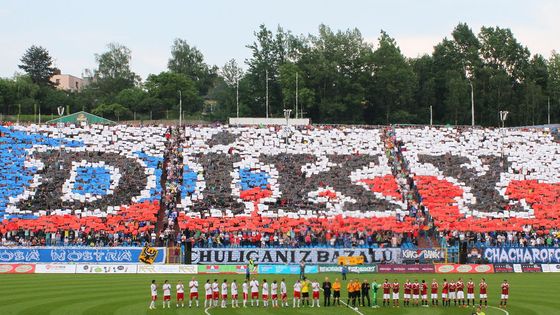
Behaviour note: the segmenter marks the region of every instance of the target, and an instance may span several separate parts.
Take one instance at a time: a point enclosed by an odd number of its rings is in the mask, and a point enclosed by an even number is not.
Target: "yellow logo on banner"
[[[158,252],[157,248],[149,247],[146,243],[146,245],[143,249],[139,257],[139,261],[148,264],[153,264],[157,256]]]
[[[338,264],[351,265],[359,265],[364,264],[364,257],[362,256],[339,256],[338,259]]]

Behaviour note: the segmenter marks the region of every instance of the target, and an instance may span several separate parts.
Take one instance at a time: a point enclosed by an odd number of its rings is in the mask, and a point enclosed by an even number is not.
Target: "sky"
[[[49,0],[0,0],[0,77],[11,77],[19,71],[17,66],[25,50],[32,45],[40,45],[48,50],[63,73],[81,76],[85,68],[95,68],[95,55],[104,52],[108,43],[119,42],[132,50],[131,68],[144,79],[150,74],[165,71],[170,53],[170,46],[175,38],[182,38],[202,52],[208,64],[221,66],[234,57],[240,63],[250,57],[250,51],[245,46],[254,41],[254,32],[261,23],[273,29],[279,25],[295,34],[316,34],[319,25],[323,23],[334,29],[358,28],[366,40],[375,44],[382,28],[395,38],[404,55],[413,57],[432,52],[434,46],[451,33],[458,22],[466,22],[477,34],[481,26],[498,26],[511,29],[518,40],[534,54],[539,53],[548,58],[553,50],[560,50],[560,20],[556,16],[560,11],[560,0],[472,0],[468,1],[438,0],[290,0],[275,1],[259,0],[183,0],[136,1],[120,0],[73,1]]]

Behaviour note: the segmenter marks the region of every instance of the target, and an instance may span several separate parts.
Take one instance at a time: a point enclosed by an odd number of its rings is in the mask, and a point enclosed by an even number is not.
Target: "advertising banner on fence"
[[[129,273],[133,274],[137,273],[137,269],[138,265],[124,264],[80,264],[76,266],[76,273],[81,274],[87,273],[92,274],[106,274],[125,273]]]
[[[246,265],[199,265],[198,268],[198,273],[203,274],[245,274],[246,272]],[[256,273],[253,270],[252,274]]]
[[[27,274],[34,273],[35,271],[35,265],[33,264],[0,264],[0,274]]]
[[[18,248],[0,247],[0,263],[103,263],[138,263],[140,255],[142,251],[142,247],[115,247],[99,248],[77,247],[46,247]],[[165,263],[165,250],[158,248],[158,254],[153,263]]]
[[[560,264],[543,264],[542,266],[541,264],[542,270],[543,272],[550,273],[555,273],[560,272]]]
[[[300,274],[300,265],[258,265],[258,274]],[[315,274],[319,272],[318,265],[305,265],[305,274]]]
[[[545,247],[541,248],[529,247],[522,248],[498,247],[489,247],[484,249],[483,256],[484,259],[491,263],[560,263],[560,248],[551,248]]]
[[[503,264],[494,264],[494,272],[497,273],[513,273],[514,271],[514,265],[512,264],[507,264],[501,263]]]
[[[348,249],[324,248],[311,248],[307,249],[293,248],[288,249],[284,248],[258,248],[254,249],[236,248],[195,248],[192,252],[192,262],[196,264],[247,264],[251,258],[258,264],[299,264],[302,260],[309,264],[336,264],[339,256],[364,256],[365,263],[369,264],[383,262],[402,263],[402,254],[400,248]]]
[[[494,273],[493,265],[487,264],[435,264],[436,273]]]
[[[76,273],[76,265],[72,264],[36,264],[35,266],[35,273],[45,273],[66,274],[71,274]]]
[[[543,272],[540,264],[520,264],[522,274],[523,273],[539,273]]]
[[[377,266],[377,268],[379,273],[434,273],[434,264],[413,264],[409,265],[389,264],[381,264]]]
[[[358,266],[348,266],[348,269],[350,273],[376,273],[377,271],[377,265],[360,265]],[[319,272],[335,272],[339,273],[342,272],[342,267],[338,265],[323,265],[319,266]]]
[[[198,274],[198,266],[194,265],[138,265],[137,273],[142,274]]]
[[[442,249],[432,248],[426,248],[422,249],[421,248],[417,249],[406,249],[402,250],[403,260],[407,261],[408,260],[417,260],[424,261],[428,260],[432,261],[436,260],[441,260],[445,258],[445,253]]]

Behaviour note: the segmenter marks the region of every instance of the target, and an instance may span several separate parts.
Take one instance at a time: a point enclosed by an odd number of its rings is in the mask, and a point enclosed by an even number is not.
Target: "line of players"
[[[476,306],[475,299],[475,289],[476,285],[471,277],[465,284],[460,277],[457,281],[443,279],[441,292],[442,306],[446,307],[450,307],[452,302],[454,306],[464,307]],[[407,279],[402,286],[404,292],[403,299],[404,306],[409,306],[412,299],[412,306],[419,306],[420,301],[422,306],[429,307],[428,296],[428,285],[423,279],[420,284],[416,279],[413,283]],[[400,307],[399,299],[401,286],[397,279],[391,284],[387,278],[385,281],[382,285],[383,293],[383,306],[389,306]],[[483,277],[478,285],[479,291],[479,306],[488,306],[488,285]],[[439,306],[439,289],[440,285],[434,278],[429,287],[431,303],[432,306]],[[506,309],[509,297],[509,291],[510,285],[505,279],[501,285],[501,292],[500,307]],[[465,297],[465,287],[466,289],[466,300]]]
[[[279,307],[278,300],[281,307],[289,307],[285,278],[278,283],[275,279],[269,284],[265,278],[261,283],[255,278],[242,282],[242,306],[246,308],[250,298],[250,306],[259,306],[259,292],[264,306]],[[475,285],[472,278],[465,284],[460,277],[456,282],[452,280],[443,280],[441,293],[442,305],[448,307],[452,305],[462,307],[476,306],[475,299]],[[217,279],[212,282],[208,279],[204,285],[205,296],[204,307],[227,307],[228,298],[231,297],[231,305],[234,309],[239,307],[238,293],[239,288],[236,279],[229,283],[225,278],[220,286]],[[320,307],[320,294],[321,286],[317,280],[310,281],[305,279],[296,281],[293,286],[293,308],[306,305],[313,307]],[[412,306],[418,306],[429,307],[428,296],[428,285],[424,280],[411,282],[407,279],[402,286],[404,292],[403,299],[403,306],[409,307],[412,300]],[[373,307],[377,307],[377,292],[380,287],[383,291],[383,306],[399,307],[401,285],[396,279],[392,283],[387,279],[379,286],[376,281],[366,287],[373,289]],[[363,286],[357,278],[347,283],[348,297],[346,305],[350,307],[365,306],[365,297],[369,301],[369,290],[365,292],[361,290]],[[194,276],[188,284],[190,293],[188,306],[192,307],[194,303],[199,308],[199,284]],[[488,285],[483,277],[479,285],[479,305],[488,306]],[[431,306],[439,306],[439,284],[434,278],[430,286]],[[185,287],[181,280],[177,282],[176,289],[176,307],[185,307],[184,299]],[[163,307],[171,308],[171,286],[166,279],[162,287],[163,293]],[[501,294],[500,307],[506,308],[509,296],[509,283],[505,279],[501,286]],[[156,309],[155,303],[157,299],[157,286],[154,279],[151,284],[151,301],[149,309]],[[333,288],[333,305],[340,304],[340,284],[337,279]],[[465,286],[467,292],[465,300]],[[312,297],[308,297],[311,291]]]

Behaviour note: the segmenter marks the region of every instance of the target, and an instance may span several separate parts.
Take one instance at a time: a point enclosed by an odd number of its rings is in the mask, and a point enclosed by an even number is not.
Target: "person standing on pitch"
[[[371,287],[369,283],[366,278],[361,285],[361,303],[362,307],[365,307],[365,301],[367,298],[367,306],[369,307],[371,306],[371,302],[370,298],[369,293]]]
[[[171,292],[171,286],[166,279],[162,287],[163,291],[163,297],[164,295],[163,302],[163,308],[165,308],[167,301],[167,308],[170,308]]]
[[[176,286],[176,294],[177,300],[176,305],[177,309],[179,306],[179,302],[181,302],[181,307],[184,307],[184,286],[181,280],[179,280],[177,285]]]
[[[199,299],[198,286],[199,286],[198,282],[195,277],[192,277],[192,279],[189,283],[190,294],[189,298],[189,309],[192,305],[192,303],[193,299],[194,299],[196,303],[196,307],[199,307]]]
[[[237,308],[239,307],[238,300],[238,288],[236,280],[234,279],[231,284],[231,288],[232,308]]]
[[[341,285],[341,284],[338,278],[335,278],[335,280],[332,287],[333,287],[333,306],[336,305],[340,306]]]
[[[154,281],[153,279],[150,286],[151,294],[151,302],[149,308],[150,309],[154,309],[156,308],[155,303],[157,299],[157,287],[155,279]]]
[[[341,270],[342,280],[347,280],[348,267],[342,262],[341,261],[341,266],[342,266]]]
[[[304,260],[302,259],[300,262],[299,267],[300,265],[300,280],[305,280],[305,268],[306,264]]]
[[[331,286],[332,288],[331,282],[330,282],[328,277],[326,277],[324,282],[322,283],[322,287],[324,294],[324,306],[330,306],[331,292]]]
[[[378,308],[379,306],[377,300],[377,293],[380,287],[380,283],[379,285],[375,279],[374,279],[371,285],[371,287],[373,295],[373,299],[372,308]]]
[[[318,308],[319,306],[320,308],[320,285],[318,281],[317,280],[313,280],[311,284],[312,290],[312,302],[311,307],[314,307],[316,304]]]

